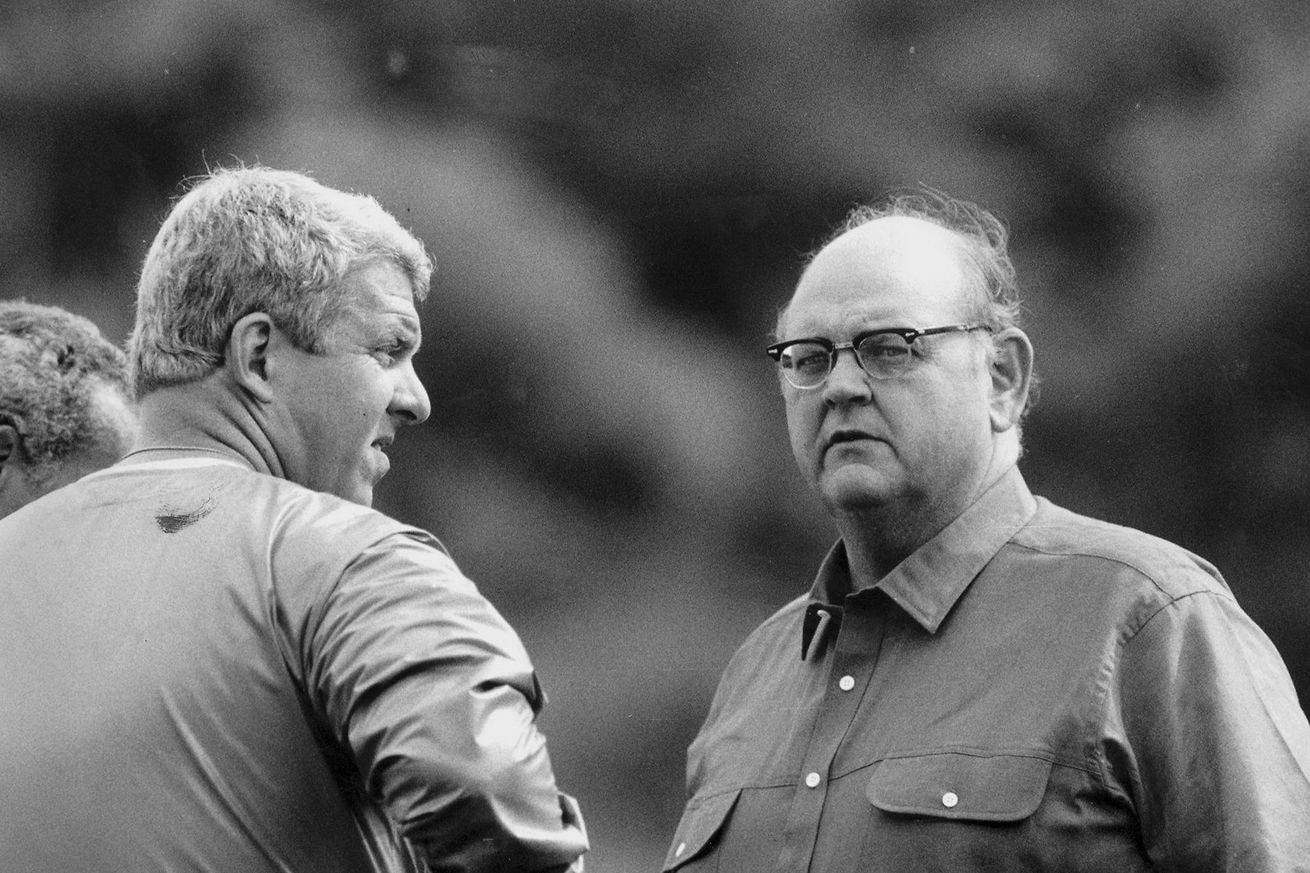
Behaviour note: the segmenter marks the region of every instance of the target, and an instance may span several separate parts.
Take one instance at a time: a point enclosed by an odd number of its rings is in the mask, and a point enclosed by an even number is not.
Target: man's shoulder
[[[805,611],[812,600],[811,594],[807,593],[798,596],[781,607],[757,626],[752,635],[770,635],[777,632],[789,632],[793,627],[798,627],[803,620]]]
[[[350,534],[355,531],[388,533],[420,531],[372,507],[351,502],[332,494],[313,490],[290,481],[269,476],[258,476],[271,493],[273,503],[280,521],[306,528],[306,533],[318,537],[332,537]]]
[[[1205,559],[1170,541],[1138,529],[1078,514],[1039,497],[1037,512],[1027,525],[1016,534],[1011,543],[1032,552],[1088,566],[1098,566],[1120,577],[1134,578],[1141,584],[1157,589],[1167,597],[1175,598],[1202,591],[1229,594],[1228,588],[1217,569]]]
[[[347,557],[385,540],[395,538],[417,543],[445,554],[446,550],[434,535],[420,528],[402,522],[376,509],[351,502],[331,494],[313,490],[289,481],[268,476],[256,476],[266,481],[258,484],[270,492],[271,530],[278,532],[279,546],[284,547],[333,553]]]
[[[747,635],[734,654],[732,662],[745,660],[756,665],[760,659],[780,650],[791,653],[799,658],[801,643],[801,628],[807,607],[811,599],[809,593],[799,596],[784,605],[758,625]]]
[[[115,506],[120,517],[148,514],[161,533],[222,540],[232,546],[242,542],[244,550],[267,554],[275,562],[297,561],[310,565],[349,562],[354,555],[389,538],[412,541],[446,552],[433,535],[390,517],[377,510],[264,473],[231,463],[122,466],[103,471],[55,493],[50,509],[77,517],[85,506]]]

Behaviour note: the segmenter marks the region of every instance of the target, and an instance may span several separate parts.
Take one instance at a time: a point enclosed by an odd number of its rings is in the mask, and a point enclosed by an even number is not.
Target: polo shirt
[[[1285,666],[1270,641],[1243,612],[1215,567],[1178,546],[1130,529],[1082,517],[1032,495],[1015,467],[961,515],[873,587],[853,592],[841,542],[828,554],[811,591],[783,608],[752,633],[727,666],[706,721],[688,751],[688,802],[665,860],[665,871],[993,871],[1241,870],[1246,872],[1310,870],[1310,729]]]

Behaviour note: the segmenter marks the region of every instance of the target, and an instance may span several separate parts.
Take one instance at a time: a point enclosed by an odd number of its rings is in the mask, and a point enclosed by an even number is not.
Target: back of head
[[[74,457],[98,448],[108,461],[127,450],[135,430],[126,406],[127,387],[124,354],[102,336],[91,321],[58,308],[19,301],[0,301],[0,427],[9,427],[16,433],[24,475],[38,486],[56,477],[59,467]],[[116,402],[106,402],[107,392]]]
[[[303,174],[257,167],[213,170],[177,202],[158,233],[146,257],[138,285],[136,325],[128,345],[129,377],[138,398],[156,389],[202,379],[222,364],[224,347],[233,324],[250,313],[263,312],[303,350],[321,353],[325,335],[345,302],[340,280],[355,266],[381,257],[398,265],[412,282],[415,301],[426,297],[432,266],[423,246],[371,197],[345,193],[319,184]]]

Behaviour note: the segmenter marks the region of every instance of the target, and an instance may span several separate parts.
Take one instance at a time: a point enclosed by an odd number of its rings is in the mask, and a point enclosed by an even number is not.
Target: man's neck
[[[936,536],[971,506],[1017,462],[1017,452],[996,453],[974,487],[955,499],[938,503],[920,501],[911,506],[901,503],[882,505],[845,513],[834,513],[834,518],[846,551],[853,591],[873,586],[892,571],[904,560]]]
[[[929,532],[909,523],[900,511],[870,509],[844,514],[837,518],[837,526],[846,551],[852,591],[871,587],[888,574],[902,561],[934,536],[944,524]]]
[[[174,449],[207,451],[228,455],[244,461],[257,471],[286,478],[278,453],[258,420],[258,414],[252,403],[243,400],[223,371],[219,370],[205,378],[194,382],[157,389],[138,400],[140,431],[133,451]]]

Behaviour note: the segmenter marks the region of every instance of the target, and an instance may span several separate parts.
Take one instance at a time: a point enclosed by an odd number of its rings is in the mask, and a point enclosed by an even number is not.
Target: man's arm
[[[309,641],[305,678],[316,707],[354,758],[366,792],[386,808],[406,837],[419,847],[433,873],[482,870],[564,870],[588,849],[577,805],[557,791],[544,739],[534,724],[544,700],[527,656],[516,634],[443,552],[410,536],[394,535],[362,552],[350,565],[332,591]]]
[[[1271,642],[1226,593],[1201,592],[1182,597],[1159,610],[1125,644],[1113,706],[1122,722],[1129,758],[1136,771],[1132,792],[1140,818],[1145,850],[1160,869],[1182,871],[1241,870],[1256,873],[1310,870],[1310,730],[1287,671]]]

